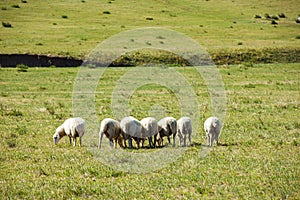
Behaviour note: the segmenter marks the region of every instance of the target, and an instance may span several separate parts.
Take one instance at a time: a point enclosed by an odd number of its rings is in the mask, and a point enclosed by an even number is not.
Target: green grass
[[[0,53],[28,53],[72,56],[84,58],[96,45],[115,34],[127,30],[144,27],[162,27],[181,32],[194,39],[210,51],[215,52],[231,49],[293,48],[299,47],[300,41],[295,38],[299,35],[299,26],[294,20],[298,16],[300,3],[296,0],[263,2],[258,0],[236,0],[232,1],[218,0],[174,0],[166,1],[154,0],[135,1],[131,0],[125,1],[90,0],[86,1],[62,1],[58,0],[32,1],[25,3],[15,0],[5,0],[0,2],[0,14],[2,22],[11,24],[12,28],[1,27]],[[287,17],[276,20],[279,25],[273,26],[270,20],[264,18],[264,15],[277,16],[282,13]],[[263,17],[258,19],[254,16],[259,15]]]
[[[183,156],[161,170],[144,174],[135,174],[116,171],[100,162],[84,147],[70,147],[67,138],[63,138],[57,146],[53,145],[52,136],[56,128],[65,119],[72,116],[72,91],[78,68],[29,68],[24,71],[10,68],[0,68],[0,132],[1,136],[0,145],[0,199],[73,199],[85,198],[96,199],[137,199],[142,197],[146,199],[272,199],[300,199],[299,167],[300,163],[299,149],[300,141],[299,100],[299,64],[244,64],[240,65],[219,67],[227,93],[227,115],[220,141],[222,145],[212,149],[208,155],[203,157],[200,153],[205,146],[204,132],[202,126],[194,132],[193,145],[186,150]],[[155,85],[145,85],[137,90],[131,98],[131,107],[135,116],[142,117],[148,113],[144,106],[149,104],[167,105],[168,100],[176,103],[176,97],[165,88]],[[111,116],[111,94],[118,80],[132,68],[108,68],[100,80],[97,88],[96,109],[98,120]],[[173,68],[182,74],[196,92],[199,104],[199,121],[200,125],[211,114],[210,100],[205,84],[193,67]],[[167,108],[169,114],[179,118],[177,106]],[[147,152],[147,149],[133,150]],[[83,144],[85,144],[87,138],[83,138]],[[20,4],[21,9],[25,4]],[[109,142],[104,138],[104,143]]]

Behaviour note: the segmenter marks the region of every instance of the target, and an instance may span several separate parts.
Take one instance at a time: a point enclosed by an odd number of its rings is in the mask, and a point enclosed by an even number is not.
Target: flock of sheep
[[[120,122],[110,118],[106,118],[101,121],[99,136],[99,143],[98,148],[101,148],[102,139],[104,134],[109,140],[110,146],[116,148],[117,142],[120,147],[127,148],[127,140],[129,148],[133,148],[132,139],[136,142],[137,147],[144,146],[145,140],[148,140],[150,148],[154,148],[157,146],[163,146],[163,138],[167,137],[169,145],[171,144],[170,137],[173,136],[173,148],[176,144],[176,135],[179,137],[179,146],[187,146],[187,138],[190,146],[191,145],[192,123],[190,117],[182,117],[177,120],[172,117],[166,117],[158,121],[152,117],[145,118],[140,121],[133,117],[129,116],[122,119]],[[85,132],[85,121],[81,118],[68,118],[63,124],[57,128],[53,138],[55,145],[64,136],[68,136],[71,144],[73,139],[73,145],[76,146],[76,139],[78,136],[80,141],[79,146],[82,146],[82,138]],[[208,146],[213,146],[214,140],[218,145],[218,139],[222,126],[220,120],[216,117],[209,117],[204,124]]]

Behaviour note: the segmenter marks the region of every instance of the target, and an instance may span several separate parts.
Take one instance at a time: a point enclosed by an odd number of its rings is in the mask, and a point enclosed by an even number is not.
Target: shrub
[[[27,72],[28,68],[29,67],[23,64],[19,64],[16,66],[17,70],[17,71],[22,72]]]
[[[271,24],[275,25],[279,24],[274,20],[273,21],[272,19]]]
[[[11,6],[14,8],[20,8],[20,6],[16,4]]]
[[[6,28],[12,28],[12,25],[8,22],[2,22],[2,26]]]
[[[1,10],[7,10],[7,8],[5,7],[1,7]]]
[[[62,15],[62,18],[67,19],[69,17],[66,15]]]
[[[279,17],[275,15],[274,14],[271,18],[274,20],[279,20]]]
[[[270,19],[272,17],[267,13],[263,16],[267,19]]]
[[[281,18],[286,18],[285,14],[283,13],[281,13],[277,15]]]
[[[300,39],[300,35],[298,35],[297,34],[296,39]]]
[[[146,17],[146,20],[153,20],[153,17]]]
[[[238,45],[243,45],[243,43],[242,42],[238,42]]]
[[[27,1],[25,0],[21,0],[22,3],[27,3]]]
[[[256,14],[254,17],[255,18],[259,19],[257,18],[263,18],[261,16]]]
[[[103,14],[111,14],[110,11],[103,11]]]

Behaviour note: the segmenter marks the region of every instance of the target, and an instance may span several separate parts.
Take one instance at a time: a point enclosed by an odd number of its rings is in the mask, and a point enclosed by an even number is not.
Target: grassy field
[[[204,132],[201,127],[194,131],[193,143],[182,156],[161,170],[142,174],[129,173],[116,171],[100,162],[87,149],[86,145],[81,148],[69,146],[67,138],[63,138],[57,146],[53,145],[52,136],[56,128],[65,119],[72,116],[72,91],[78,68],[31,68],[27,69],[9,68],[0,68],[0,137],[0,199],[77,199],[81,198],[94,199],[137,199],[142,197],[148,199],[300,199],[300,157],[299,84],[300,64],[261,64],[257,65],[240,65],[219,67],[225,85],[227,96],[227,115],[220,141],[221,145],[211,149],[207,156],[202,156],[201,152],[205,147]],[[96,109],[98,121],[112,115],[111,106],[111,95],[118,80],[132,68],[108,68],[100,80],[97,88]],[[149,108],[142,107],[150,103],[165,106],[167,101],[176,102],[176,98],[165,88],[154,85],[147,85],[138,89],[131,98],[132,114],[140,118],[147,114]],[[189,67],[173,68],[182,74],[195,91],[200,107],[199,123],[202,124],[211,112],[210,101],[206,86],[193,67]],[[166,109],[171,116],[180,117],[176,106]],[[137,148],[136,152],[151,150]],[[105,137],[103,143],[109,142]],[[84,138],[83,145],[88,139]]]
[[[87,0],[83,1],[79,0],[69,1],[54,0],[36,1],[4,0],[0,2],[0,20],[10,27],[1,26],[0,53],[28,53],[72,56],[84,58],[98,44],[109,37],[122,31],[145,27],[164,27],[183,33],[197,41],[211,52],[216,52],[231,49],[242,49],[277,48],[286,47],[290,48],[299,47],[300,43],[299,25],[294,21],[299,13],[300,4],[298,0],[283,1],[279,0],[265,2],[258,0],[236,0],[232,1],[218,0],[145,0],[141,1],[129,0]],[[276,19],[276,25],[272,24],[272,17]],[[255,14],[262,18],[254,18]],[[283,13],[285,17],[278,17]],[[271,17],[266,19],[267,14]]]

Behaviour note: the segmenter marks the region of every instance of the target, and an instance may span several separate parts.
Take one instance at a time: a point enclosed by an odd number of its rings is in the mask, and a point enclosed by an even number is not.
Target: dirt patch
[[[30,67],[47,67],[51,66],[62,67],[76,67],[81,65],[83,61],[82,60],[70,57],[62,57],[52,56],[42,55],[22,54],[0,54],[0,63],[1,67],[14,67],[18,65],[18,64],[22,64],[27,66]]]
[[[216,65],[228,65],[232,64],[255,63],[300,63],[300,48],[265,48],[261,49],[247,49],[225,50],[221,50],[217,52],[210,52],[211,59],[213,60]],[[26,54],[0,54],[0,67],[14,67],[21,64],[31,67],[47,67],[51,66],[62,67],[74,67],[81,66],[83,60],[71,57],[63,57],[42,55]],[[190,64],[186,60],[175,54],[169,52],[159,51],[143,51],[139,52],[131,52],[120,57],[108,66],[114,67],[119,66],[137,66],[152,63],[182,66],[189,66]],[[100,65],[105,65],[110,63],[96,63]]]

